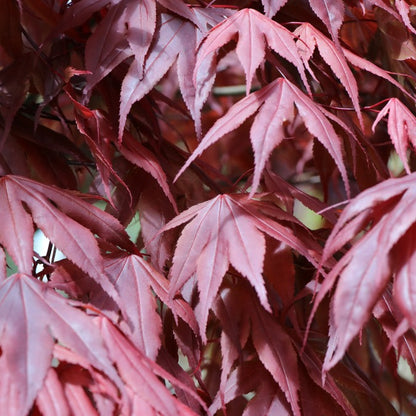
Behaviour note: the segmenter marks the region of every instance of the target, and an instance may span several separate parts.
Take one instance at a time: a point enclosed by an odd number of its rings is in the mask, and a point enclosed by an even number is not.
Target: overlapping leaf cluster
[[[416,344],[416,205],[415,30],[414,5],[409,2],[306,0],[185,1],[181,0],[3,0],[0,23],[0,410],[7,415],[313,415],[413,414],[416,395],[414,383]],[[49,247],[43,251],[36,242],[42,231]]]

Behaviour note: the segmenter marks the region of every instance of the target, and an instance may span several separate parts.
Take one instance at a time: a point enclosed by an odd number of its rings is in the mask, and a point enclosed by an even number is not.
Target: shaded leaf
[[[121,377],[130,392],[131,402],[129,414],[141,414],[139,410],[147,409],[145,414],[154,415],[160,414],[175,416],[179,414],[184,415],[197,415],[191,409],[175,398],[158,377],[161,377],[173,384],[193,395],[201,403],[200,399],[193,391],[173,377],[154,362],[148,359],[125,338],[107,319],[101,318],[98,323],[104,342],[107,346],[109,353],[116,364]]]
[[[279,1],[273,0],[262,0],[262,2],[264,10],[266,16],[270,18],[273,18],[277,12],[282,7],[287,3],[287,0],[277,0]]]
[[[254,345],[261,361],[285,394],[286,398],[290,404],[294,415],[301,415],[301,411],[299,405],[299,377],[297,367],[297,355],[293,347],[291,339],[282,327],[266,312],[262,309],[258,307],[256,302],[253,302],[251,315],[252,325],[252,337]],[[269,406],[284,407],[281,402],[277,400],[275,404],[271,403]]]

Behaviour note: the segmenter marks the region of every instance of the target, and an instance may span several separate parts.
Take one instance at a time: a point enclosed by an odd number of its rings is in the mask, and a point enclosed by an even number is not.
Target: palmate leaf
[[[258,302],[250,302],[251,305],[252,337],[254,345],[261,361],[285,394],[286,398],[290,404],[294,415],[299,416],[301,415],[299,404],[299,378],[297,366],[297,355],[295,351],[290,338],[282,326],[278,324],[272,316],[258,306]]]
[[[179,316],[190,325],[194,332],[197,332],[197,325],[192,310],[189,305],[179,299],[169,302],[168,291],[168,281],[147,262],[137,255],[131,255],[105,259],[105,269],[119,294],[122,301],[120,307],[127,318],[127,333],[131,334],[131,339],[140,350],[149,358],[155,360],[161,344],[162,323],[160,316],[157,312],[157,303],[153,291],[164,303],[169,303],[174,314]]]
[[[303,64],[295,46],[294,35],[287,29],[283,26],[258,12],[253,9],[243,9],[234,14],[220,23],[212,29],[204,40],[198,54],[195,72],[195,78],[198,78],[199,67],[205,69],[210,66],[203,62],[208,58],[211,62],[214,58],[213,53],[230,41],[238,34],[238,39],[236,49],[237,55],[243,67],[246,77],[246,91],[248,95],[251,88],[252,80],[255,72],[265,58],[266,46],[269,47],[296,67],[306,87],[308,86]]]
[[[121,90],[120,103],[119,136],[121,139],[127,116],[132,105],[143,98],[162,78],[176,61],[180,89],[184,100],[193,118],[197,118],[195,103],[195,88],[192,81],[192,76],[195,65],[195,58],[198,39],[202,37],[203,33],[197,26],[189,21],[177,17],[173,15],[162,13],[160,17],[160,24],[152,46],[145,61],[143,71],[140,66],[140,62],[134,59],[123,81]],[[192,13],[193,18],[202,28],[201,20],[211,24],[218,21],[222,16],[214,8],[212,12],[208,8],[204,15],[200,13]]]
[[[251,196],[255,193],[260,181],[260,176],[273,149],[285,138],[283,124],[294,119],[294,107],[295,105],[308,130],[313,135],[322,143],[336,163],[341,175],[348,194],[349,190],[348,178],[342,155],[342,142],[328,118],[329,114],[291,82],[283,78],[279,78],[268,85],[242,99],[232,106],[224,116],[217,120],[205,136],[176,176],[175,181],[182,173],[200,154],[226,134],[236,129],[248,118],[257,112],[250,131],[250,136],[255,158],[255,165]],[[342,125],[344,124],[336,117],[331,115],[331,119]]]
[[[387,124],[388,132],[398,155],[403,163],[407,173],[410,173],[410,169],[406,152],[409,145],[409,140],[413,146],[416,146],[416,118],[412,112],[399,100],[396,98],[391,98],[383,109],[379,113],[372,126],[373,131],[382,118],[388,114],[388,120]]]
[[[322,260],[328,259],[348,242],[353,240],[361,231],[368,230],[339,261],[324,280],[315,300],[314,311],[323,298],[334,285],[339,275],[331,310],[331,321],[330,346],[325,359],[324,370],[329,370],[340,360],[351,342],[369,318],[374,306],[383,294],[392,274],[396,271],[394,298],[405,316],[414,326],[416,313],[416,294],[412,282],[414,234],[416,218],[416,173],[402,178],[387,180],[361,193],[345,209],[327,241]],[[396,253],[397,247],[400,247],[400,254]]]
[[[0,358],[0,367],[2,375],[0,382],[0,407],[5,414],[12,416],[19,416],[27,413],[43,383],[52,360],[52,352],[55,340],[78,353],[92,365],[108,376],[119,385],[122,385],[103,344],[100,332],[90,316],[70,305],[68,300],[64,298],[27,274],[20,273],[11,276],[0,284],[0,330],[1,336],[0,343],[2,354]]]
[[[149,359],[139,350],[133,346],[110,321],[104,318],[98,318],[97,323],[100,329],[102,337],[126,387],[127,393],[130,398],[130,404],[128,409],[124,410],[123,415],[137,415],[141,414],[145,415],[154,416],[160,415],[173,416],[181,415],[188,416],[196,416],[196,413],[176,398],[166,386],[160,381],[159,377],[169,381],[174,386],[184,390],[191,395],[205,408],[205,406],[195,392],[168,373],[153,361]]]
[[[312,25],[308,23],[303,23],[294,32],[299,38],[297,43],[301,56],[307,61],[311,58],[316,46],[322,57],[329,66],[345,88],[350,97],[361,125],[363,127],[363,121],[358,98],[358,88],[357,83],[353,74],[349,67],[341,48],[337,46],[334,42],[329,39]]]
[[[321,20],[330,33],[333,40],[338,47],[339,45],[338,34],[344,19],[344,2],[341,0],[308,0],[311,7],[314,12]]]
[[[94,233],[105,240],[121,247],[131,249],[132,244],[122,226],[115,218],[96,207],[84,201],[75,194],[22,177],[10,175],[0,178],[0,209],[4,223],[0,235],[0,241],[15,262],[20,272],[28,274],[32,273],[33,238],[34,232],[33,221],[52,242],[75,264],[94,279],[112,296],[116,295],[114,287],[104,272],[102,259]]]
[[[270,18],[273,18],[277,12],[282,7],[287,3],[287,0],[262,0],[262,2],[264,10],[265,15]]]
[[[170,297],[172,298],[195,273],[200,296],[196,311],[196,316],[199,323],[202,338],[206,340],[205,331],[209,310],[220,286],[222,280],[231,263],[239,273],[246,277],[255,289],[262,305],[266,310],[270,310],[262,275],[265,250],[265,240],[263,232],[288,245],[307,257],[311,262],[315,264],[320,251],[319,245],[306,235],[296,235],[291,228],[267,217],[261,210],[261,206],[252,203],[245,196],[219,195],[213,199],[196,205],[181,213],[162,228],[161,232],[177,227],[184,223],[189,222],[184,228],[177,244],[170,273]],[[292,217],[276,208],[273,212],[278,218],[281,212],[285,221]]]

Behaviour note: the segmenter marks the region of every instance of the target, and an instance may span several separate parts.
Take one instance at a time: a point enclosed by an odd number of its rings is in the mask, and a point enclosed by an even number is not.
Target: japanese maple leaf
[[[2,375],[0,382],[0,407],[4,413],[11,416],[27,414],[36,396],[42,385],[51,364],[53,347],[56,340],[67,347],[75,351],[88,360],[90,364],[106,374],[120,386],[121,382],[104,347],[100,332],[90,316],[70,305],[69,301],[27,274],[19,273],[9,277],[0,284],[0,330],[1,336],[0,343],[2,354],[0,358],[0,368]]]
[[[308,86],[302,61],[297,52],[293,34],[283,26],[253,9],[242,9],[220,23],[212,29],[204,40],[198,54],[195,71],[195,78],[198,79],[198,72],[201,68],[205,71],[211,66],[203,61],[206,60],[212,61],[214,57],[213,53],[232,40],[238,35],[236,50],[237,55],[243,67],[246,77],[246,93],[250,91],[253,77],[256,70],[264,60],[267,46],[269,47],[296,67],[306,87]],[[204,86],[197,86],[198,91]]]
[[[290,337],[271,315],[258,306],[258,301],[250,302],[252,311],[251,315],[252,327],[252,340],[260,359],[273,378],[279,385],[291,406],[294,415],[300,416],[301,412],[299,406],[299,388],[300,386],[297,365],[297,355],[292,344]]]
[[[114,150],[113,145],[115,145],[123,156],[132,163],[149,173],[158,183],[176,211],[176,204],[169,187],[165,173],[161,167],[153,153],[133,137],[129,132],[125,132],[123,141],[118,141],[116,133],[106,115],[101,110],[91,110],[74,99],[71,92],[67,89],[67,93],[74,105],[76,110],[76,120],[79,131],[83,134],[90,149],[94,157],[103,182],[107,198],[112,202],[111,194],[110,181],[111,174],[125,187],[130,194],[128,187],[115,171],[112,166],[112,158]]]
[[[387,124],[388,132],[396,150],[406,169],[407,173],[410,173],[410,169],[406,152],[410,141],[413,146],[416,146],[416,117],[401,101],[396,98],[391,98],[383,109],[379,113],[372,126],[373,131],[382,118],[388,114],[388,120]]]
[[[116,385],[113,383],[98,370],[93,367],[86,357],[81,356],[72,350],[66,348],[60,344],[54,344],[53,357],[59,364],[49,369],[43,384],[42,388],[39,392],[36,399],[36,405],[44,416],[65,416],[73,414],[91,415],[112,414],[116,413],[116,408],[121,407],[120,398],[120,393]]]
[[[336,163],[349,194],[349,187],[347,174],[342,155],[342,142],[327,117],[342,125],[341,120],[329,113],[311,99],[292,83],[284,78],[279,78],[268,85],[242,99],[232,106],[225,115],[216,121],[178,173],[175,179],[206,149],[226,134],[237,128],[248,118],[257,112],[250,130],[250,137],[254,152],[255,164],[251,196],[255,193],[260,181],[261,174],[272,151],[285,137],[284,128],[284,122],[294,120],[294,104],[309,131],[313,135],[322,143]]]
[[[184,223],[189,222],[184,228],[177,244],[170,273],[170,293],[171,299],[195,274],[200,296],[196,311],[196,316],[200,326],[201,337],[205,340],[205,329],[209,310],[220,286],[222,279],[231,263],[237,271],[247,278],[255,289],[262,305],[265,309],[270,310],[262,275],[265,250],[265,239],[263,233],[268,234],[274,238],[285,243],[310,258],[315,263],[312,252],[319,253],[319,248],[309,241],[303,241],[288,227],[270,219],[260,211],[259,207],[247,201],[243,196],[219,195],[213,199],[196,205],[181,213],[162,228],[162,232],[178,226]],[[284,214],[286,220],[291,217]]]
[[[192,22],[168,14],[162,13],[160,18],[161,22],[154,40],[144,64],[143,75],[138,61],[134,59],[123,81],[121,90],[120,103],[119,136],[121,139],[127,116],[133,103],[142,99],[162,78],[176,61],[179,86],[184,100],[193,118],[196,119],[195,106],[195,88],[192,81],[192,76],[195,65],[195,58],[198,39],[202,37],[202,33]],[[199,23],[197,17],[211,24],[218,21],[221,17],[215,10],[211,13],[206,11],[207,16],[202,19],[200,13],[193,13],[194,18]]]
[[[34,233],[33,221],[52,242],[74,263],[95,280],[111,295],[116,295],[115,289],[104,272],[103,262],[94,233],[107,241],[125,248],[132,249],[132,244],[120,223],[115,218],[81,199],[74,194],[51,186],[44,185],[30,179],[11,175],[0,178],[0,209],[4,223],[0,233],[0,242],[11,256],[21,273],[32,274],[33,237]]]
[[[94,86],[118,65],[133,54],[138,64],[139,74],[140,78],[142,75],[143,65],[146,54],[152,40],[156,24],[156,2],[153,0],[123,0],[111,7],[108,12],[93,33],[88,39],[85,50],[85,57],[86,69],[90,71],[92,75],[86,77],[87,84],[83,94],[88,95]]]
[[[363,126],[363,121],[358,98],[358,90],[357,83],[353,74],[349,67],[341,48],[337,47],[335,43],[330,40],[312,25],[308,23],[303,23],[294,32],[299,38],[297,43],[301,56],[307,61],[311,58],[316,46],[324,61],[330,66],[334,73],[339,79],[345,88],[350,97],[361,125]]]
[[[29,79],[29,75],[33,65],[33,56],[30,52],[22,55],[11,63],[11,64],[0,70],[0,113],[4,121],[0,135],[0,148],[1,150],[10,132],[15,115],[25,100],[25,98],[30,86]]]
[[[105,129],[106,120],[99,110],[91,110],[78,102],[74,99],[69,89],[67,89],[67,93],[74,105],[75,109],[75,117],[78,129],[83,135],[96,162],[96,165],[101,177],[106,196],[112,204],[110,181],[110,177],[113,176],[126,188],[126,184],[113,169],[111,160],[113,153],[113,148],[108,134],[109,128]]]
[[[329,370],[340,360],[350,343],[368,319],[374,306],[381,296],[393,272],[396,272],[394,298],[405,316],[414,324],[416,296],[412,281],[415,262],[411,254],[414,247],[414,240],[416,216],[416,173],[399,179],[389,179],[359,194],[346,208],[341,215],[325,246],[323,260],[330,257],[347,243],[355,239],[358,233],[369,229],[338,262],[325,279],[317,295],[313,312],[326,294],[335,284],[337,277],[339,277],[331,309],[331,321],[330,344],[324,364],[324,370]],[[400,246],[400,254],[396,250],[396,246]]]
[[[162,325],[160,317],[156,310],[157,305],[153,290],[164,303],[169,303],[168,292],[168,281],[147,262],[137,255],[131,255],[114,258],[106,258],[105,263],[105,269],[123,301],[120,306],[127,318],[127,328],[136,346],[149,358],[155,360],[161,344],[161,337]],[[197,326],[192,311],[188,305],[179,299],[177,299],[171,304],[173,312],[189,323],[193,330],[197,332]]]
[[[279,9],[284,6],[287,2],[287,0],[262,0],[262,2],[264,10],[266,16],[270,18],[273,18]]]
[[[126,410],[126,415],[135,414],[175,416],[179,415],[196,416],[196,413],[187,406],[177,399],[159,378],[159,376],[167,380],[174,386],[186,391],[194,397],[205,409],[205,406],[195,392],[175,378],[151,360],[146,357],[142,352],[133,346],[110,321],[104,318],[98,318],[98,324],[104,341],[112,358],[117,366],[120,375],[123,380],[130,397],[130,410]]]
[[[344,14],[344,2],[341,0],[308,0],[311,7],[314,12],[321,20],[330,33],[333,40],[339,48],[339,44],[338,35],[339,31],[343,22]]]

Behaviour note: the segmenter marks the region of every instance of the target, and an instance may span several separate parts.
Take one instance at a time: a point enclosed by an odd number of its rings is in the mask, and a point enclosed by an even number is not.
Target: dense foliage
[[[6,415],[310,415],[416,415],[414,374],[416,370],[416,176],[416,116],[416,9],[410,0],[229,0],[226,5],[214,0],[2,0],[0,24],[0,410]],[[44,250],[36,242],[42,232],[48,240]]]

